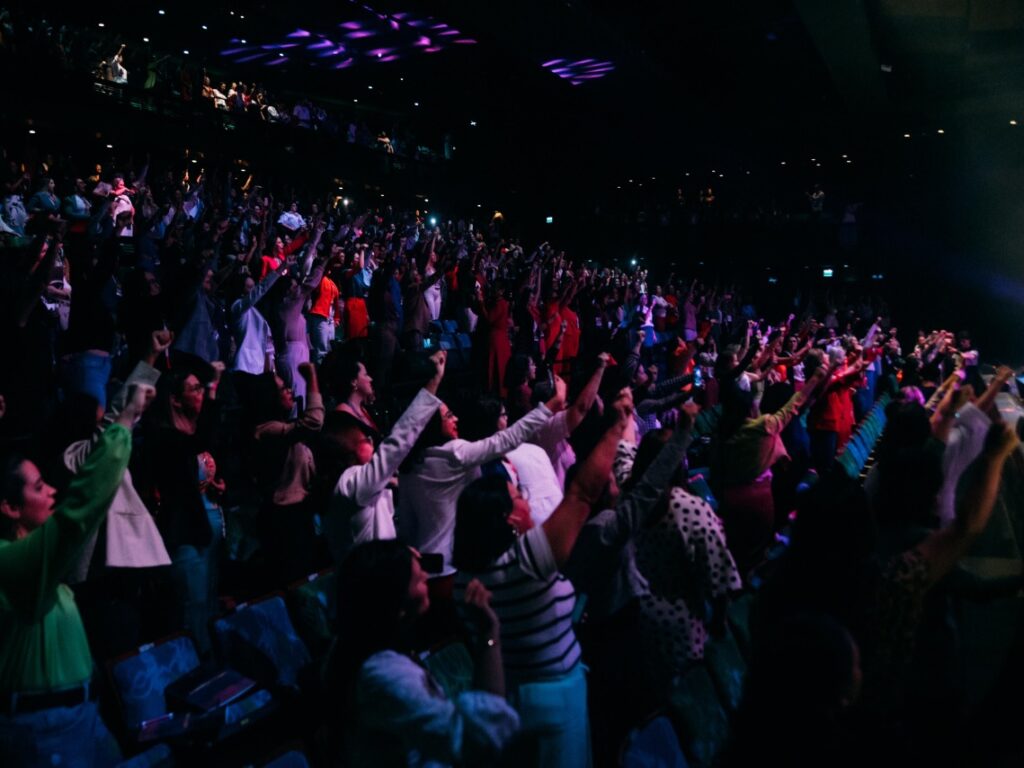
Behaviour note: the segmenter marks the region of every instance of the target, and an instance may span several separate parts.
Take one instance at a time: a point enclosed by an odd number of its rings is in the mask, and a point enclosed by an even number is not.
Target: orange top
[[[328,277],[324,276],[321,281],[319,286],[314,294],[311,307],[309,311],[312,314],[327,318],[331,317],[331,310],[335,302],[339,295],[339,290],[335,283]]]

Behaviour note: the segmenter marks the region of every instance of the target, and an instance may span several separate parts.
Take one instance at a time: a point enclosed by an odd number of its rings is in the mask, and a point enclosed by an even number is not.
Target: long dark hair
[[[351,704],[351,697],[359,670],[368,657],[383,650],[408,651],[408,631],[411,613],[407,612],[413,555],[408,546],[399,539],[364,542],[354,547],[343,560],[337,572],[337,605],[336,628],[338,641],[330,661],[329,678],[345,696],[345,701]]]
[[[480,572],[491,566],[498,557],[510,547],[515,540],[516,533],[507,519],[513,507],[505,475],[489,475],[473,481],[462,492],[457,503],[452,562],[457,569],[469,572]]]
[[[400,473],[407,473],[412,471],[424,461],[426,451],[431,447],[445,443],[445,438],[441,431],[442,423],[441,410],[437,409],[417,439],[409,453],[399,468]]]
[[[652,430],[645,434],[638,448],[630,476],[623,484],[621,490],[625,492],[630,490],[639,483],[647,469],[655,460],[672,435],[672,430],[665,428]],[[684,464],[682,460],[664,489],[665,494],[674,487],[687,487],[687,476],[684,469]]]
[[[5,501],[14,506],[20,506],[24,501],[25,479],[21,469],[26,458],[20,454],[14,451],[0,455],[0,501]],[[14,520],[0,513],[0,539],[11,540],[15,539],[16,525]]]

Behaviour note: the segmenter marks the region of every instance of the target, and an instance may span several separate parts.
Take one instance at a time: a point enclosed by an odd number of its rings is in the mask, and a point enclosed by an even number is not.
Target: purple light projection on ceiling
[[[252,44],[237,38],[230,39],[231,45],[220,52],[222,56],[238,63],[258,63],[264,66],[279,66],[288,62],[300,62],[321,68],[342,70],[363,62],[385,63],[422,54],[432,54],[457,46],[477,44],[476,40],[434,17],[405,12],[385,14],[365,5],[355,4],[368,14],[366,19],[343,22],[325,30],[296,29],[281,40]]]
[[[615,70],[614,64],[610,61],[604,61],[592,58],[576,60],[564,58],[556,58],[542,63],[542,67],[561,78],[567,80],[573,85],[578,85],[605,77],[608,73]]]

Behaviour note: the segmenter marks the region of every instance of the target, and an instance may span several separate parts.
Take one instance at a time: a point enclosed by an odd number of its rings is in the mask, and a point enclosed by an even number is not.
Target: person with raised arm
[[[333,560],[338,564],[353,546],[366,541],[396,538],[394,501],[391,486],[392,478],[441,404],[437,394],[445,372],[447,353],[439,350],[430,359],[434,366],[434,374],[419,392],[388,434],[375,450],[373,438],[374,431],[361,420],[347,412],[336,412],[329,417],[325,428],[326,436],[339,458],[337,469],[341,470],[332,494],[329,511],[325,524],[325,533]]]

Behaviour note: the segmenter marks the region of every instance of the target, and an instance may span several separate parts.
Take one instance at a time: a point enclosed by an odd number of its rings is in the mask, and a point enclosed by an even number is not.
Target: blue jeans
[[[55,766],[62,768],[102,768],[119,764],[121,757],[119,747],[100,717],[95,702],[87,702],[73,707],[59,707],[10,716],[0,714],[0,764],[7,768],[31,768]]]
[[[587,701],[587,682],[583,665],[578,663],[574,670],[563,676],[509,686],[508,700],[520,714],[523,738],[528,742],[529,765],[541,768],[590,768],[592,762]]]
[[[209,622],[217,610],[217,586],[219,574],[218,564],[223,541],[221,511],[217,510],[208,510],[211,527],[211,542],[206,546],[181,545],[171,554],[174,584],[180,612],[179,617],[183,627],[192,635],[198,652],[202,655],[210,650]]]
[[[309,314],[307,318],[307,330],[309,337],[313,362],[319,365],[331,350],[331,343],[334,339],[335,331],[334,321],[318,315]]]

